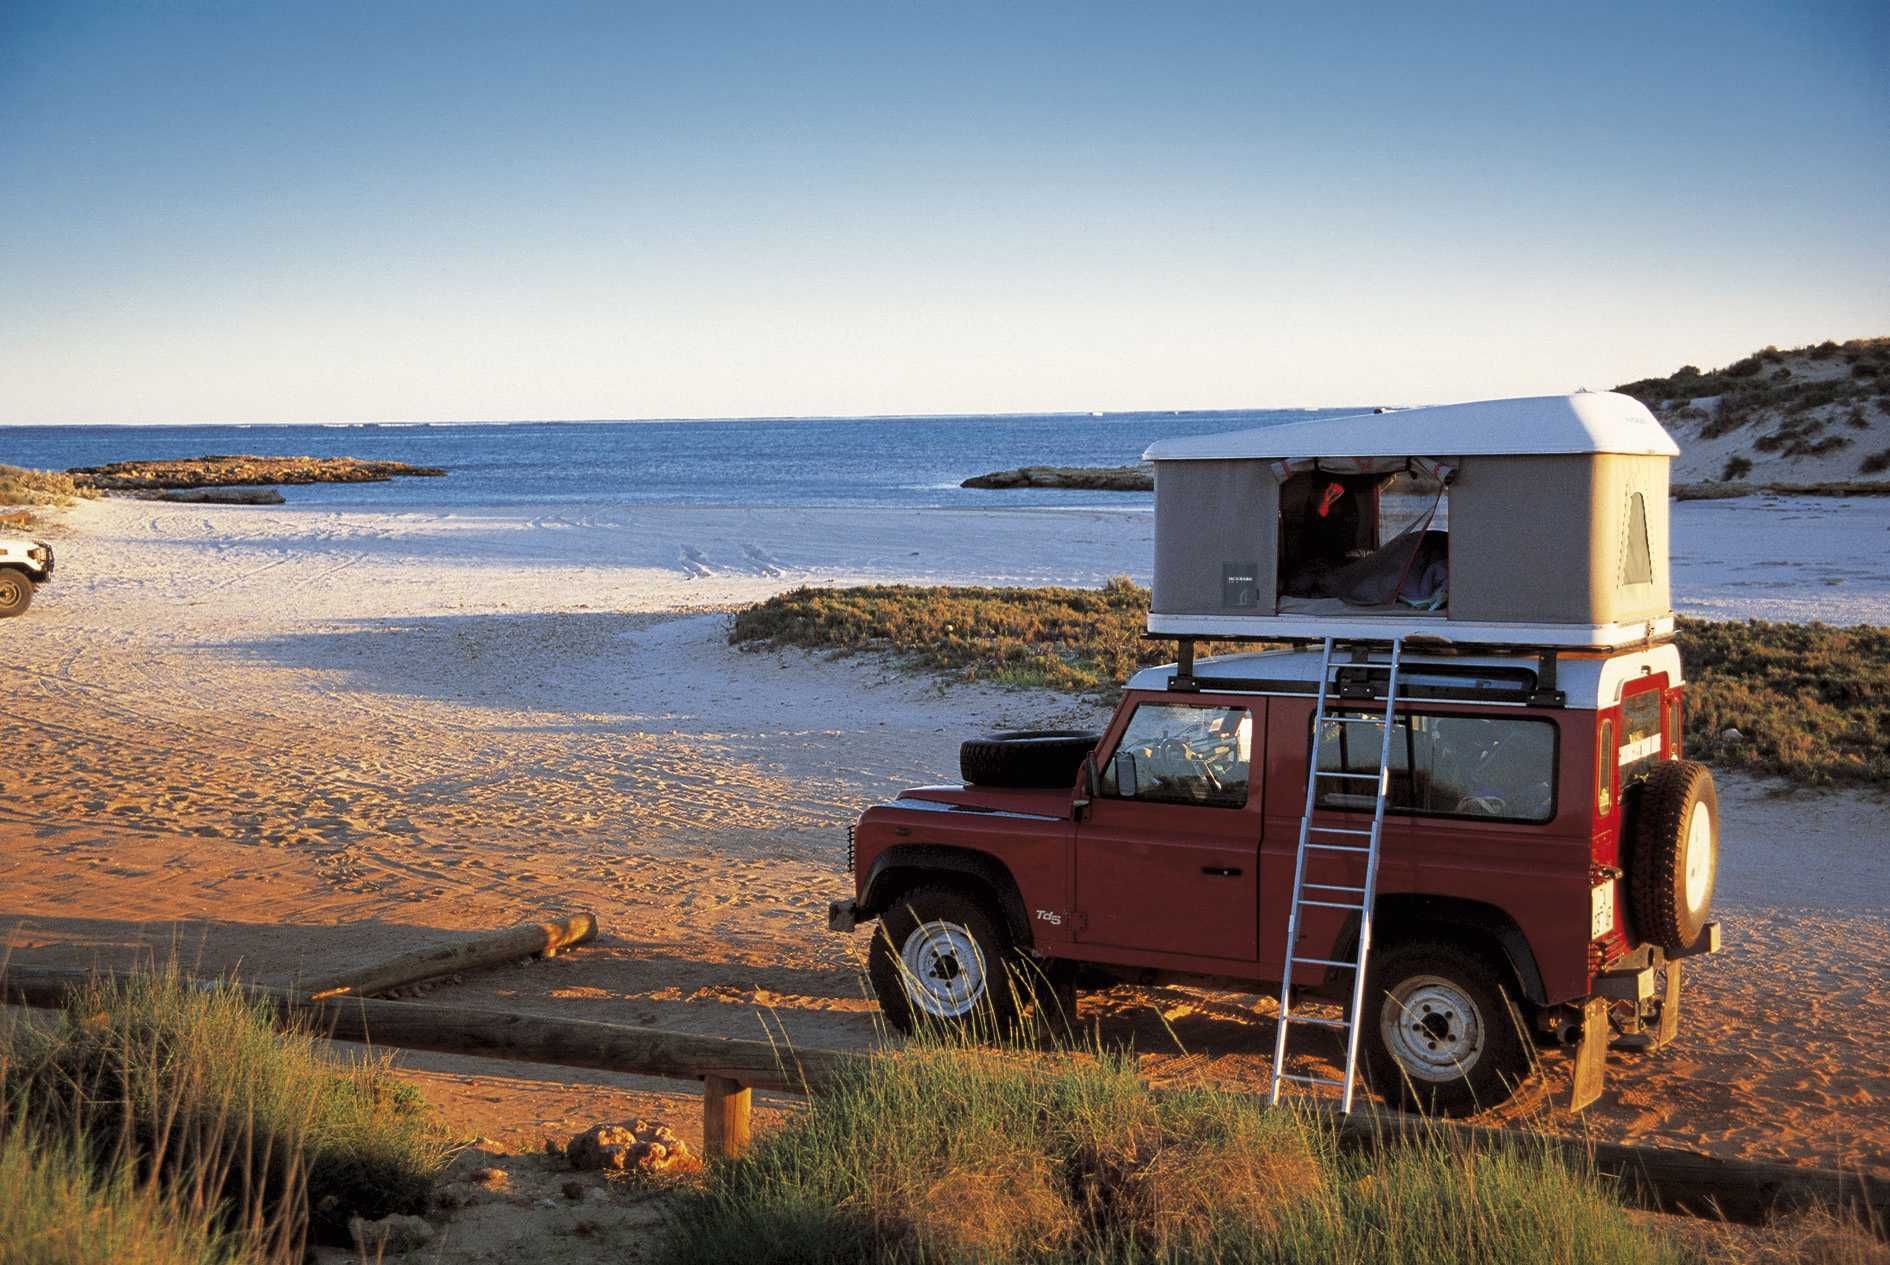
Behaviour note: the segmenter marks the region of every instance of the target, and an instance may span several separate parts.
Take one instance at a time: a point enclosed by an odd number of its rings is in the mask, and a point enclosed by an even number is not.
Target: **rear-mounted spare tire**
[[[963,742],[960,756],[961,774],[966,783],[996,787],[1023,788],[1071,788],[1084,757],[1095,748],[1102,735],[1093,732],[1066,730],[1003,732]]]
[[[1704,765],[1689,760],[1657,764],[1641,789],[1633,809],[1630,873],[1631,902],[1635,928],[1641,938],[1673,953],[1690,949],[1698,942],[1709,919],[1719,850],[1717,795],[1712,775]]]

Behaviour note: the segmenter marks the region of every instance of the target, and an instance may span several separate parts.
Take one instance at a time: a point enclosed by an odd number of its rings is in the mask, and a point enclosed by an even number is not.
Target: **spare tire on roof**
[[[1629,868],[1630,896],[1635,928],[1641,938],[1673,953],[1690,949],[1698,942],[1709,919],[1717,864],[1719,839],[1716,789],[1710,770],[1696,761],[1674,761],[1657,764],[1640,790],[1632,810]]]
[[[961,747],[961,775],[967,783],[996,787],[1021,788],[1071,788],[1084,757],[1095,748],[1101,737],[1099,733],[1070,730],[1002,732],[964,742]]]

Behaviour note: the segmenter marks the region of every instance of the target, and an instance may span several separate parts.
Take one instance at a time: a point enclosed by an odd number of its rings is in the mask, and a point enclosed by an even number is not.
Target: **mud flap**
[[[1668,961],[1657,1030],[1652,1048],[1658,1049],[1670,1042],[1677,1034],[1680,1012],[1680,1002],[1682,971],[1682,963],[1677,960]]]
[[[1600,1097],[1605,1083],[1606,1058],[1611,1039],[1609,1018],[1610,1000],[1604,997],[1595,997],[1582,1004],[1582,1036],[1574,1057],[1570,1112],[1580,1112]]]

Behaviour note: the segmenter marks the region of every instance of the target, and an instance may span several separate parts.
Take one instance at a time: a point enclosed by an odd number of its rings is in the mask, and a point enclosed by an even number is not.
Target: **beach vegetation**
[[[1753,470],[1753,463],[1751,459],[1742,455],[1735,455],[1728,458],[1720,476],[1723,481],[1739,480],[1744,478]]]
[[[1689,364],[1669,376],[1641,379],[1618,386],[1614,389],[1637,398],[1668,420],[1686,420],[1701,412],[1692,401],[1710,399],[1713,403],[1698,432],[1702,438],[1719,437],[1759,421],[1800,419],[1827,406],[1859,405],[1871,398],[1890,363],[1890,338],[1871,338],[1786,350],[1767,348],[1719,369],[1704,372]],[[1830,376],[1830,371],[1811,366],[1840,356],[1850,367],[1847,375]],[[1786,435],[1775,448],[1788,449],[1792,436]],[[1805,455],[1786,450],[1784,455]]]
[[[1861,462],[1859,468],[1860,474],[1869,475],[1882,473],[1890,469],[1890,446],[1868,455]]]
[[[76,483],[70,475],[61,472],[36,470],[0,464],[0,506],[64,506],[82,498],[95,498],[101,494],[94,489]]]
[[[381,1058],[340,1059],[323,1051],[310,1031],[280,1031],[267,1004],[230,981],[204,985],[170,968],[120,977],[100,977],[77,989],[52,1023],[12,1026],[0,1057],[0,1093],[7,1133],[52,1146],[71,1189],[116,1198],[128,1173],[142,1176],[158,1209],[187,1209],[214,1242],[231,1236],[248,1250],[287,1251],[305,1238],[346,1243],[348,1218],[419,1212],[453,1150],[418,1096]]]
[[[745,648],[790,647],[833,653],[884,652],[910,667],[957,680],[1040,687],[1112,700],[1134,670],[1174,660],[1174,642],[1144,638],[1150,593],[1124,577],[1101,588],[974,588],[895,586],[794,590],[737,613],[731,624],[730,641]],[[1688,678],[1684,741],[1689,752],[1716,764],[1807,785],[1890,784],[1890,629],[1756,621],[1726,622],[1681,618],[1677,630]],[[1214,645],[1216,655],[1262,646]],[[1737,742],[1720,737],[1728,728],[1740,731]]]
[[[1435,1139],[1342,1152],[1328,1118],[1289,1107],[1267,1111],[1250,1095],[1199,1086],[1154,1090],[1143,1083],[1133,1054],[1091,1043],[1053,1051],[979,1046],[931,1033],[893,1055],[866,1062],[742,1158],[713,1165],[701,1187],[679,1194],[664,1259],[675,1265],[741,1260],[753,1265],[792,1262],[1296,1262],[1680,1262],[1683,1250],[1628,1215],[1599,1177],[1527,1142],[1485,1150]]]

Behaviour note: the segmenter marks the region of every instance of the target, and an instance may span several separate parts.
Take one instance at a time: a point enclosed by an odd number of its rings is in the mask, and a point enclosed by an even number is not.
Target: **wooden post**
[[[1597,996],[1583,1003],[1582,1039],[1574,1057],[1573,1079],[1570,1112],[1579,1112],[1599,1098],[1604,1088],[1607,1051],[1610,1043],[1609,999]]]
[[[703,1134],[705,1156],[714,1159],[731,1159],[740,1157],[749,1147],[752,1090],[737,1080],[717,1075],[709,1075],[704,1078],[704,1103]]]

